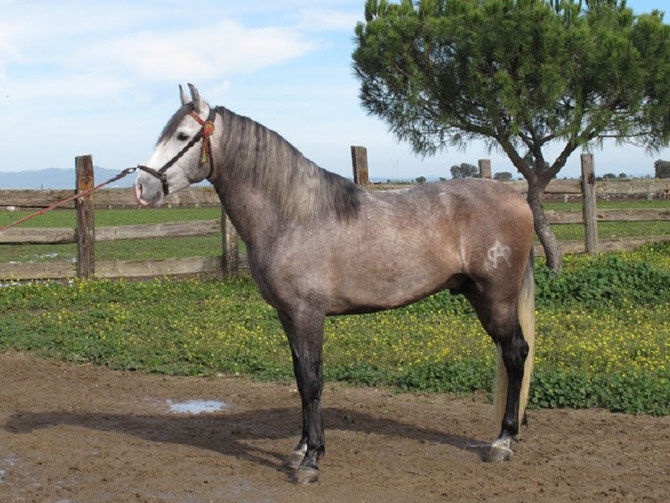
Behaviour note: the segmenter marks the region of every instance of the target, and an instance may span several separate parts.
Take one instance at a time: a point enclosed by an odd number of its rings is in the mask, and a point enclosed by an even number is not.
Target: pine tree
[[[417,153],[431,154],[450,145],[460,146],[473,139],[484,139],[490,147],[501,149],[529,183],[528,201],[534,213],[535,228],[546,253],[549,268],[559,269],[562,256],[540,201],[548,182],[558,174],[574,151],[609,138],[657,149],[668,144],[670,137],[670,28],[659,11],[635,16],[622,0],[452,0],[403,0],[395,4],[385,0],[366,0],[364,21],[356,26],[356,46],[353,57],[355,71],[361,82],[360,97],[364,108],[385,120],[398,138],[409,141]],[[554,159],[545,158],[546,146],[560,144],[560,154]]]

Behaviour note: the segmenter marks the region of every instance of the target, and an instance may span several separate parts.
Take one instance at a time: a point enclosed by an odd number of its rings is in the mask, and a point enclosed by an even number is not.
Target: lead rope
[[[77,193],[40,210],[12,223],[6,225],[0,228],[0,232],[4,231],[10,228],[18,225],[63,205],[68,202],[86,196],[99,189],[124,177],[136,171],[139,167],[133,167],[125,169],[112,178],[104,182],[93,187]]]

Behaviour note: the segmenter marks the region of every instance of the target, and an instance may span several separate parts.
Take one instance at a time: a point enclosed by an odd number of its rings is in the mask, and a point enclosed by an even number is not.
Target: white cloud
[[[130,76],[150,80],[206,80],[236,73],[246,73],[300,57],[313,49],[314,45],[294,31],[282,28],[269,27],[261,28],[246,28],[234,21],[223,21],[214,26],[168,31],[143,31],[95,42],[86,49],[78,52],[68,58],[71,65],[79,67],[84,65],[98,67],[102,70],[120,72],[119,66],[131,72]]]
[[[21,2],[9,2],[7,7],[3,7],[3,19],[21,41],[30,45],[34,42],[62,40],[88,34],[99,36],[106,33],[120,32],[161,20],[172,15],[173,11],[167,4],[158,9],[150,4],[139,2],[92,2],[83,0],[37,1],[22,0]]]

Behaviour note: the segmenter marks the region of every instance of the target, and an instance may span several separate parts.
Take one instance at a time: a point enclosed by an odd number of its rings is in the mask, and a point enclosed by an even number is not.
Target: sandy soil
[[[69,503],[110,502],[364,502],[465,501],[527,502],[562,501],[670,501],[670,419],[614,414],[598,410],[578,411],[529,411],[529,424],[511,462],[495,465],[485,464],[468,444],[490,440],[490,407],[482,397],[459,399],[443,395],[413,395],[335,385],[327,386],[324,396],[327,452],[321,463],[321,482],[307,487],[290,484],[280,463],[296,442],[300,419],[297,394],[293,386],[260,383],[238,378],[180,378],[112,371],[88,365],[76,366],[9,352],[0,356],[0,502]],[[189,399],[216,399],[229,405],[223,411],[197,415],[171,413],[168,404]]]

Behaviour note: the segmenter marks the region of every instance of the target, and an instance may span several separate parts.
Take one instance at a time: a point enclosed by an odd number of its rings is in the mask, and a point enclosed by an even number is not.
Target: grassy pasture
[[[53,283],[0,288],[0,349],[25,350],[78,362],[91,362],[115,368],[174,374],[244,373],[263,379],[291,379],[292,371],[288,346],[274,311],[262,301],[251,279],[245,277],[219,282],[163,279],[140,283],[102,281],[76,282],[70,286]],[[611,410],[660,415],[670,414],[670,243],[645,246],[635,251],[589,256],[568,256],[562,273],[555,277],[543,268],[540,260],[536,268],[537,304],[536,368],[530,401],[532,407],[604,407]],[[443,292],[405,308],[381,313],[326,319],[324,356],[326,379],[370,385],[390,385],[409,390],[467,393],[492,387],[495,350],[466,301]]]
[[[221,233],[206,236],[107,241],[96,243],[96,260],[140,260],[202,256],[215,256],[221,254]],[[134,210],[95,210],[95,227],[145,224],[218,219],[221,215],[220,208],[174,208],[144,209]],[[31,261],[70,260],[77,257],[76,244],[47,245],[0,245],[0,262],[11,261],[24,262]],[[44,227],[76,227],[76,214],[74,210],[59,210],[50,212],[27,222],[21,226],[37,228]],[[0,211],[0,226],[19,219],[30,213],[26,212],[7,213]]]

